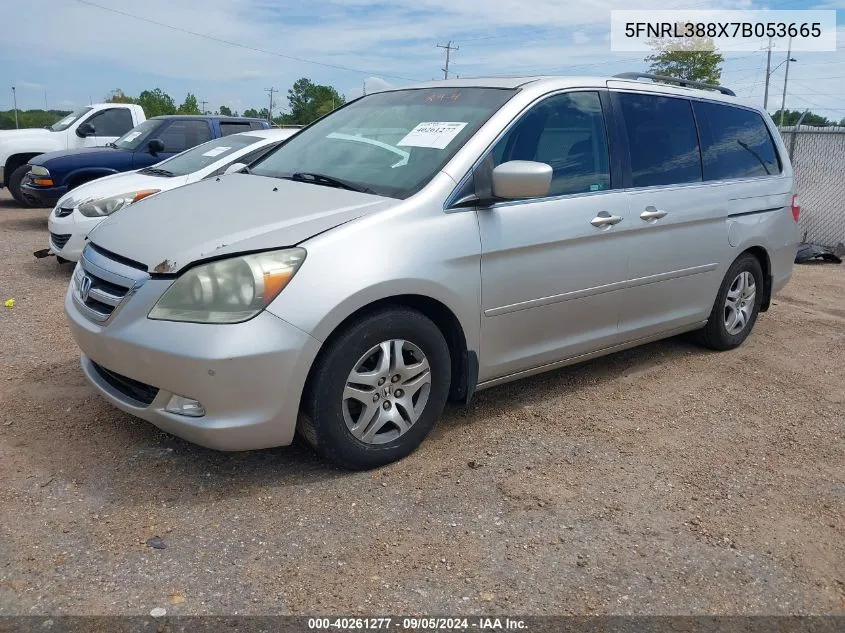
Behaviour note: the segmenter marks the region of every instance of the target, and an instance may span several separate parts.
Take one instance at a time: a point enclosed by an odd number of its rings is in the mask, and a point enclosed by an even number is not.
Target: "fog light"
[[[171,397],[165,408],[166,411],[174,414],[192,417],[201,417],[205,415],[205,410],[201,403],[195,400],[174,394]]]

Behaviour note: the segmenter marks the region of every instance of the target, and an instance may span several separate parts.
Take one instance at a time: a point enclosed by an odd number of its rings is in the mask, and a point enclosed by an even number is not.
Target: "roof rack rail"
[[[666,76],[637,72],[625,72],[614,75],[615,78],[635,80],[645,78],[660,82],[672,83],[684,87],[690,87],[708,90],[714,90],[729,96],[736,96],[734,92],[724,86]]]

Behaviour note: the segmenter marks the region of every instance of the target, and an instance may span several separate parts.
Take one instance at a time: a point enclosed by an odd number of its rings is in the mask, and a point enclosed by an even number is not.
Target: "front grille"
[[[73,207],[57,207],[55,211],[55,217],[65,217],[71,215],[73,212]]]
[[[67,243],[71,236],[70,234],[58,234],[51,232],[50,233],[51,240],[53,245],[60,249],[64,247]]]
[[[103,323],[107,322],[122,303],[149,278],[149,274],[108,257],[94,249],[90,243],[84,250],[73,276],[73,298],[82,313],[91,320]]]
[[[111,371],[92,361],[91,362],[93,368],[100,377],[112,387],[126,397],[144,405],[148,406],[153,402],[160,389],[121,375]]]

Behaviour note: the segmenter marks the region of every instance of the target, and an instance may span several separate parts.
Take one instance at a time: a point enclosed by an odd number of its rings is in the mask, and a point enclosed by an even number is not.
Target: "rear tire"
[[[321,456],[344,468],[356,470],[373,468],[399,460],[414,451],[431,431],[441,416],[448,394],[451,381],[451,361],[448,346],[439,328],[422,313],[407,308],[390,308],[365,317],[349,325],[326,349],[310,377],[297,430],[302,438]]]
[[[758,259],[749,253],[744,253],[729,268],[721,285],[708,321],[707,325],[696,333],[698,341],[705,346],[718,351],[733,349],[742,344],[751,332],[758,316],[764,293],[764,280],[761,266]]]
[[[10,175],[8,185],[9,190],[12,196],[18,204],[20,206],[24,208],[33,208],[34,206],[24,195],[21,189],[21,185],[24,178],[30,169],[31,168],[27,163],[16,168]]]

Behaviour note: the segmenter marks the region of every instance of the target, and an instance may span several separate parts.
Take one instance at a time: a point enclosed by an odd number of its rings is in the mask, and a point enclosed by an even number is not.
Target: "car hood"
[[[0,131],[0,142],[4,140],[24,140],[28,138],[36,138],[40,139],[49,136],[54,133],[44,128],[27,128],[29,129],[9,130],[4,130]]]
[[[68,140],[63,133],[55,133],[43,128],[33,128],[18,130],[0,130],[0,161],[4,160],[10,153],[23,152],[48,152],[65,148]]]
[[[90,167],[104,167],[122,170],[128,169],[132,166],[133,158],[133,153],[127,150],[103,147],[90,148],[56,151],[42,154],[31,159],[30,164],[43,166],[48,169],[60,170],[69,168]]]
[[[112,196],[130,193],[141,190],[154,189],[165,191],[186,184],[188,176],[165,177],[141,174],[136,171],[115,174],[94,180],[77,187],[60,199],[57,205],[66,208],[75,208],[84,203],[93,200],[97,200]]]
[[[395,206],[401,200],[311,184],[247,174],[233,174],[189,185],[150,197],[119,211],[97,226],[89,235],[90,241],[108,251],[143,264],[153,273],[175,273],[197,260],[242,252],[292,246],[345,222]]]

